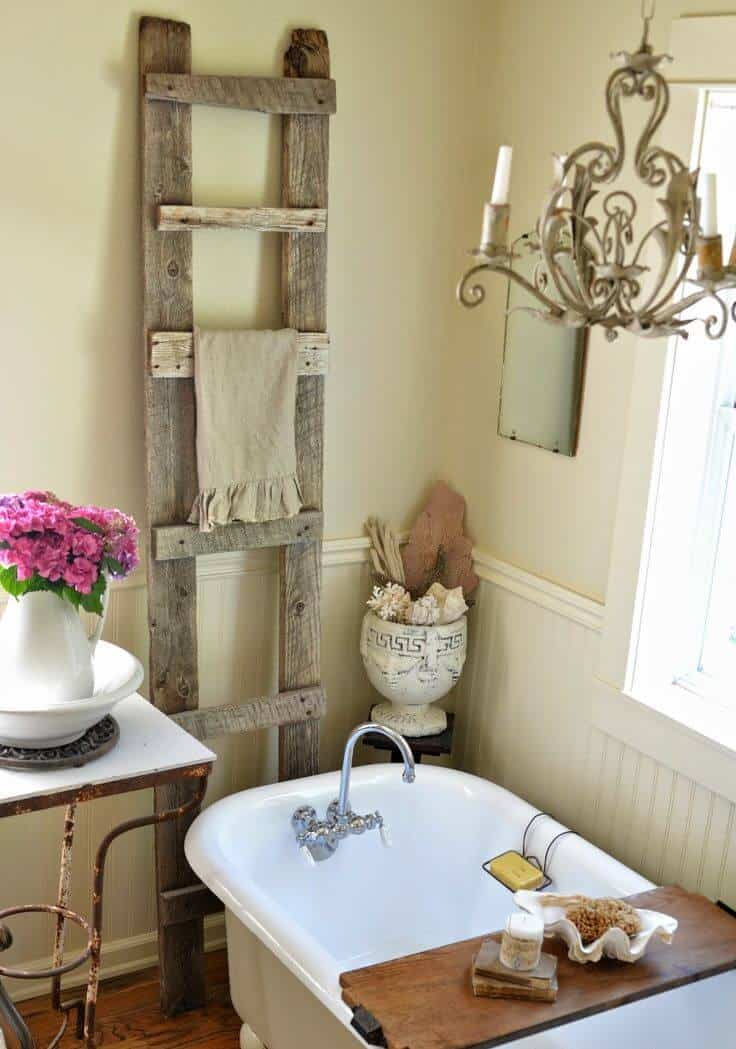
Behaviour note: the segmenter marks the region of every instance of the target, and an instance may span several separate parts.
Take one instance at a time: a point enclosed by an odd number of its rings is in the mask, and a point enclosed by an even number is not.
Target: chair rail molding
[[[474,568],[480,578],[589,629],[598,632],[602,629],[604,616],[604,605],[597,600],[495,557],[482,549],[474,548],[473,553]]]

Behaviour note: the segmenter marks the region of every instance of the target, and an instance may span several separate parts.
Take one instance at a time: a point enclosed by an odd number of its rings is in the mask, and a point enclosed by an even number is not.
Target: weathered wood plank
[[[320,597],[321,587],[321,542],[317,541],[280,549],[279,646],[279,688],[284,691],[318,685],[321,677]],[[279,728],[279,771],[281,780],[316,774],[319,769],[319,721],[311,720],[284,725]]]
[[[161,236],[156,230],[156,209],[162,200],[181,205],[191,204],[191,107],[146,101],[141,90],[142,212],[144,353],[148,353],[148,332],[155,330],[193,330],[191,235],[185,231]],[[198,706],[195,561],[156,562],[148,558],[148,595],[150,643],[150,686],[152,702],[166,713]],[[147,513],[149,525],[182,520],[188,512],[197,490],[194,450],[194,384],[154,381],[144,378],[147,485]],[[200,919],[159,931],[162,1008],[167,1015],[203,1005],[206,996],[203,962],[203,925]],[[189,73],[191,69],[190,28],[184,23],[145,17],[140,22],[139,61],[141,75],[153,72]],[[156,827],[156,871],[158,892],[174,890],[195,880],[183,852],[183,840],[194,815]],[[162,787],[154,792],[157,811],[179,806],[190,799],[197,784]],[[192,451],[182,456],[181,448]]]
[[[474,997],[469,976],[471,960],[489,934],[339,974],[343,1000],[352,1010],[361,1005],[380,1024],[381,1045],[419,1049],[486,1049],[502,1045],[545,1044],[545,1037],[532,1040],[534,1035],[648,998],[736,968],[736,921],[707,899],[675,887],[661,887],[627,898],[633,906],[672,915],[680,923],[670,945],[654,938],[645,955],[635,964],[622,964],[604,959],[598,964],[581,965],[569,959],[566,945],[558,938],[545,940],[544,951],[557,957],[558,996],[554,1002],[537,1003],[515,1000]],[[680,1041],[654,1034],[644,1042],[659,1049]],[[570,1045],[567,1037],[552,1037],[547,1044]],[[595,1037],[583,1041],[594,1049]],[[500,941],[500,931],[489,936]]]
[[[326,711],[326,700],[322,686],[284,692],[271,696],[252,699],[240,704],[231,704],[185,712],[172,716],[172,720],[200,741],[225,735],[240,734],[265,728],[296,723],[322,717]]]
[[[320,234],[326,230],[327,212],[322,208],[219,207],[187,206],[172,204],[161,204],[157,211],[157,230],[162,231],[175,231],[201,229],[249,230],[259,232],[291,232]]]
[[[194,374],[194,354],[192,332],[152,332],[149,341],[149,372],[153,378],[170,378],[179,379],[192,378]],[[299,359],[299,375],[326,374],[328,366],[328,356],[329,336],[325,333],[300,333],[297,340]]]
[[[197,883],[161,894],[159,908],[162,924],[169,926],[205,917],[223,910],[223,904],[208,888],[201,883]]]
[[[280,551],[280,603],[279,688],[286,690],[320,683],[320,599],[321,543],[286,548]],[[327,209],[328,197],[329,117],[318,115],[292,115],[283,117],[282,206]],[[284,323],[301,331],[322,331],[326,329],[326,233],[307,237],[297,232],[283,237],[282,262],[282,308]],[[324,405],[324,377],[302,375],[297,382],[296,436],[299,479],[306,507],[322,509]],[[311,721],[279,729],[279,771],[282,779],[317,773],[319,766],[319,722]],[[319,30],[295,29],[284,62],[284,75],[308,78],[330,78],[328,37]]]
[[[336,90],[334,80],[285,77],[277,78],[250,76],[208,76],[177,74],[149,74],[145,79],[146,98],[193,104],[238,108],[272,114],[332,114],[336,112]]]
[[[152,529],[151,557],[158,561],[168,561],[211,554],[303,543],[322,536],[323,518],[321,511],[304,511],[296,516],[267,522],[239,523],[217,527],[210,532],[201,532],[196,525],[184,524],[161,526]]]

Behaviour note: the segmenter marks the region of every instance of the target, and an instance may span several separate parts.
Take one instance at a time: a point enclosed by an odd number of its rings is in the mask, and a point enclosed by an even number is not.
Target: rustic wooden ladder
[[[279,726],[279,778],[314,774],[318,769],[319,722],[327,705],[320,681],[320,605],[324,392],[328,338],[326,334],[326,218],[328,171],[329,114],[336,112],[335,85],[330,78],[327,36],[319,30],[294,30],[285,58],[283,78],[191,75],[191,28],[185,23],[146,17],[140,23],[143,271],[147,504],[149,527],[148,588],[151,700],[200,739]],[[300,331],[296,427],[298,474],[306,508],[295,518],[259,524],[233,524],[205,534],[185,523],[197,491],[193,373],[192,229],[244,229],[284,233],[282,264],[283,323]],[[198,710],[196,556],[268,546],[280,547],[279,694],[234,705]],[[197,104],[233,107],[283,115],[282,207],[276,208],[204,208],[192,206],[191,106]],[[169,1015],[204,1003],[203,918],[221,905],[196,880],[182,852],[187,822],[157,827],[156,853],[162,1009]],[[188,800],[190,788],[179,786],[158,789],[155,806],[165,810]]]

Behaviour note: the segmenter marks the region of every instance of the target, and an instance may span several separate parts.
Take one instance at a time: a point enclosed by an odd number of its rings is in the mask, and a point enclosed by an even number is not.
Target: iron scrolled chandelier
[[[508,245],[511,146],[500,147],[491,200],[485,204],[480,247],[472,252],[477,262],[461,277],[456,294],[463,306],[476,307],[485,299],[485,288],[474,280],[481,271],[499,273],[525,288],[536,303],[521,308],[551,323],[577,327],[601,327],[610,341],[622,331],[651,338],[687,335],[687,326],[701,320],[710,339],[722,337],[730,315],[722,293],[736,287],[736,241],[727,267],[723,263],[722,239],[717,227],[715,174],[691,171],[676,154],[651,142],[669,110],[669,87],[658,67],[671,56],[655,54],[648,38],[654,10],[642,0],[643,35],[638,51],[614,54],[620,63],[608,79],[604,98],[616,141],[612,144],[596,141],[585,143],[566,156],[555,157],[555,184],[533,234],[525,238],[526,247],[537,259],[530,281],[512,267],[515,255]],[[634,232],[638,206],[635,197],[624,188],[610,188],[621,174],[626,154],[622,102],[638,98],[650,108],[634,152],[634,171],[639,180],[662,195],[656,199],[663,216],[637,240]],[[682,315],[707,299],[708,308],[688,317]],[[689,276],[695,258],[699,261],[694,276]],[[729,310],[736,322],[736,301]]]

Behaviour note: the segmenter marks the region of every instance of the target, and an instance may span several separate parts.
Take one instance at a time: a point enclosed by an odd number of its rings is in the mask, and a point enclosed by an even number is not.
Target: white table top
[[[61,804],[84,788],[89,788],[88,798],[137,789],[133,781],[126,788],[126,782],[163,774],[166,783],[178,779],[175,771],[210,765],[216,758],[215,754],[139,695],[135,694],[121,701],[112,712],[120,727],[120,738],[111,751],[81,768],[41,771],[19,771],[0,769],[0,816]],[[43,804],[42,799],[50,795],[55,797],[49,804]]]

